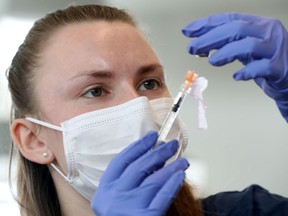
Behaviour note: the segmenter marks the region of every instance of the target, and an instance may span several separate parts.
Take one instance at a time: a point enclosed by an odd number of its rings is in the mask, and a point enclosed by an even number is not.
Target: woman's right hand
[[[178,145],[178,141],[174,140],[166,143],[152,150],[151,149],[157,141],[158,136],[156,132],[152,131],[147,133],[144,137],[134,143],[117,155],[110,163],[102,178],[91,202],[92,209],[97,216],[105,216],[122,215],[129,216],[136,215],[155,216],[164,215],[181,186],[185,178],[185,170],[189,165],[186,159],[180,158],[164,167],[165,162],[173,155],[177,152]]]

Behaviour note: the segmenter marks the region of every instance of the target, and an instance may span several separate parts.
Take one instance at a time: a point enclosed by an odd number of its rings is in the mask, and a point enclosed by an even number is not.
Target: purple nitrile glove
[[[157,141],[158,136],[156,132],[148,132],[144,137],[131,145],[116,156],[110,163],[102,178],[91,202],[92,209],[97,216],[132,216],[137,215],[142,216],[157,216],[164,215],[173,199],[182,185],[185,177],[184,171],[189,165],[186,159],[179,158],[165,167],[165,162],[173,155],[177,152],[178,146],[178,141],[174,140],[164,144],[152,150],[151,149]]]
[[[224,13],[210,16],[206,18],[198,20],[187,25],[182,31],[185,36],[190,37],[197,37],[188,45],[188,51],[192,54],[199,55],[203,54],[207,55],[212,50],[218,50],[209,57],[209,62],[215,66],[221,66],[237,60],[241,61],[245,66],[233,75],[235,80],[247,80],[254,79],[257,84],[262,88],[267,95],[274,99],[283,117],[288,123],[288,34],[281,22],[275,19],[255,16],[246,14],[232,13]]]

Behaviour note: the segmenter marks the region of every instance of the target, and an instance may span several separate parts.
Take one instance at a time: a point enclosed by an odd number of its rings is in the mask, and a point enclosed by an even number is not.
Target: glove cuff
[[[288,124],[288,87],[286,88],[281,89],[277,89],[271,85],[263,78],[257,78],[259,79],[255,79],[255,81],[257,84],[257,85],[261,87],[268,96],[275,100],[276,103],[280,112]]]

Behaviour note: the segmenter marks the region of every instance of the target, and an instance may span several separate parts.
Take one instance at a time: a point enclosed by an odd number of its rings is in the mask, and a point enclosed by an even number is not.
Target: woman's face
[[[36,87],[35,91],[41,119],[47,122],[57,125],[66,120],[83,113],[114,106],[140,96],[145,96],[150,99],[170,96],[164,80],[164,73],[160,62],[156,55],[141,33],[134,27],[128,24],[117,22],[110,23],[102,21],[98,22],[82,23],[69,25],[59,30],[46,42],[40,57],[40,63],[36,73],[35,82]],[[55,154],[56,159],[60,163],[64,158],[61,133],[46,128],[40,131],[49,141],[50,147]],[[63,169],[66,170],[65,164]]]

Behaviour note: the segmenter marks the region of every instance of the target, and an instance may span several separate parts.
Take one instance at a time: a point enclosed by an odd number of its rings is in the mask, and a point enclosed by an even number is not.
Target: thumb
[[[234,72],[233,78],[238,81],[240,80],[244,80],[244,81],[252,79],[263,78],[269,79],[270,73],[270,61],[267,59],[262,59],[260,60],[255,60],[249,63],[242,69],[235,73]]]

